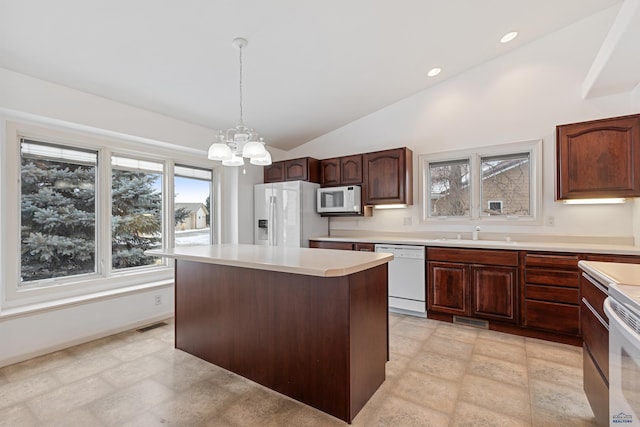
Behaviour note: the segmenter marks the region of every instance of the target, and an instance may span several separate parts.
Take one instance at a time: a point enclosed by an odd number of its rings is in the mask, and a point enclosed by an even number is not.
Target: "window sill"
[[[5,309],[0,309],[0,321],[21,316],[27,316],[35,313],[62,309],[68,307],[108,299],[120,297],[145,291],[155,289],[170,287],[174,284],[173,279],[166,279],[143,284],[129,286],[127,287],[97,292],[89,294],[71,297],[50,301],[40,303],[36,303],[18,307]]]

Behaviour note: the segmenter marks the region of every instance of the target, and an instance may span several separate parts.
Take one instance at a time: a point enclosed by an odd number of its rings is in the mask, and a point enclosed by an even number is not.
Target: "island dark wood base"
[[[342,277],[321,277],[176,260],[175,275],[175,309],[176,347],[350,423],[385,379],[385,364],[388,358],[387,264]]]

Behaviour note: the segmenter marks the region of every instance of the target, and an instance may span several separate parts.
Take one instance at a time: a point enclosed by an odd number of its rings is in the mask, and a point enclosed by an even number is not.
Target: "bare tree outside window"
[[[468,159],[443,162],[429,163],[429,187],[431,191],[430,198],[431,203],[430,208],[430,216],[434,217],[443,216],[469,216],[470,198],[469,186],[470,170],[470,165]]]

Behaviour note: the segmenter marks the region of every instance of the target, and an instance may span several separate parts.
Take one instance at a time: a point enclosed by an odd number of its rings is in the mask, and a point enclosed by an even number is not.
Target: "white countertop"
[[[302,248],[277,247],[256,245],[230,244],[220,245],[180,247],[164,250],[148,250],[144,254],[184,260],[239,267],[325,277],[344,276],[371,268],[391,261],[394,257],[390,254],[380,253]]]
[[[321,236],[312,238],[310,240],[344,242],[397,244],[414,245],[421,245],[431,247],[446,247],[488,249],[499,249],[545,251],[583,253],[590,253],[620,255],[640,255],[640,247],[631,245],[581,243],[511,241],[501,240],[490,240],[444,239],[432,239],[401,237],[377,236],[355,237],[344,236],[336,237]]]
[[[583,270],[601,282],[608,285],[614,284],[617,285],[623,285],[640,286],[640,264],[621,263],[609,262],[583,261],[579,261],[578,265]]]

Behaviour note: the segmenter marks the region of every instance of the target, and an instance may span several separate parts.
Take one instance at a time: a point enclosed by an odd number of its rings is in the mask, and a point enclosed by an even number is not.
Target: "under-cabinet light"
[[[619,204],[627,202],[625,198],[599,198],[597,199],[569,199],[563,200],[563,204]]]
[[[409,206],[405,204],[387,204],[385,205],[374,205],[374,208],[377,209],[393,209],[406,208]]]

